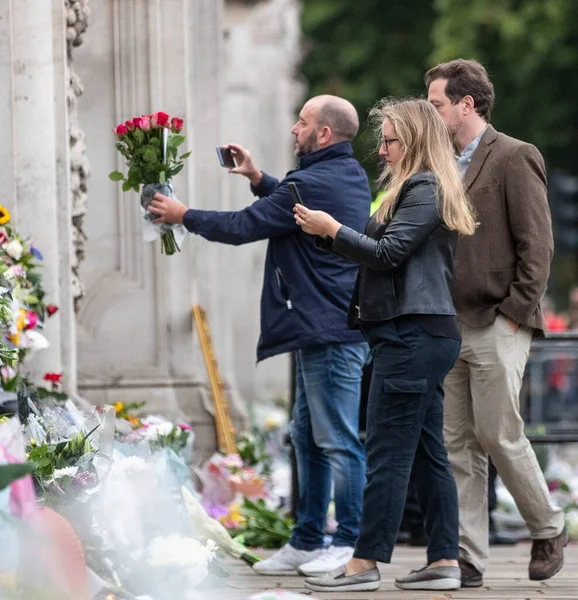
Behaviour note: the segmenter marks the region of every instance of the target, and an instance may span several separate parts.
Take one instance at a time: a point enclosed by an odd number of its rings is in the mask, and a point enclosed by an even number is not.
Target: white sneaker
[[[321,555],[311,561],[299,566],[298,571],[303,575],[311,577],[325,574],[330,572],[349,561],[353,556],[354,548],[345,546],[335,546],[331,545],[327,549],[323,550]]]
[[[305,563],[311,562],[323,553],[324,549],[313,550],[313,551],[300,550],[293,548],[290,544],[286,544],[277,552],[268,558],[253,565],[253,569],[257,574],[264,575],[297,575],[299,566]]]

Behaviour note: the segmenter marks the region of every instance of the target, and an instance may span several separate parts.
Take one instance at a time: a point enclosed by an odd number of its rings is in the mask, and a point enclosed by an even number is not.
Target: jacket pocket
[[[283,299],[286,304],[288,310],[293,309],[289,293],[289,289],[284,279],[281,271],[279,268],[275,268],[276,279],[279,291]]]
[[[383,383],[384,411],[384,423],[389,428],[411,428],[417,426],[421,408],[421,400],[427,390],[427,378],[386,378]]]
[[[495,270],[487,271],[485,277],[485,290],[487,298],[492,300],[501,302],[508,294],[509,288],[515,277],[516,269]]]

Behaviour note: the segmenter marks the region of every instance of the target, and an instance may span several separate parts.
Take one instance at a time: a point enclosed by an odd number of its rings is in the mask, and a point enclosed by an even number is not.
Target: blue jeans
[[[429,537],[428,564],[441,559],[458,559],[458,501],[456,485],[443,439],[443,380],[456,361],[460,348],[460,340],[429,335],[410,319],[405,318],[362,327],[373,353],[373,371],[368,401],[366,434],[367,476],[359,538],[357,542],[354,557],[390,562],[400,525],[411,475],[425,520],[426,531]]]
[[[296,395],[291,426],[291,436],[296,455],[299,487],[296,522],[290,543],[295,549],[308,550],[323,548],[328,506],[331,496],[332,479],[334,484],[334,499],[338,527],[332,542],[337,546],[354,546],[358,535],[365,478],[365,454],[358,432],[362,370],[369,355],[368,346],[363,343],[355,344],[339,343],[309,347],[296,352]]]

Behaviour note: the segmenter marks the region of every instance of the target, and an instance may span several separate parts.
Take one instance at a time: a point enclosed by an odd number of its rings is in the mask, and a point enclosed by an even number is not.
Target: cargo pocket
[[[418,422],[422,403],[422,398],[425,394],[427,390],[427,378],[389,378],[384,380],[383,389],[383,397],[384,401],[383,412],[384,419],[388,427],[402,428],[406,427],[408,428],[415,427]]]

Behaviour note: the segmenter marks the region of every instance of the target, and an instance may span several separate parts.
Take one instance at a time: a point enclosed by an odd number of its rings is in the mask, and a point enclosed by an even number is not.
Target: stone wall
[[[214,146],[235,140],[249,147],[262,168],[282,176],[292,165],[290,132],[298,90],[293,83],[298,43],[298,3],[292,0],[267,0],[255,3],[212,0],[101,0],[90,2],[91,13],[83,44],[74,51],[74,68],[85,89],[76,106],[91,170],[83,229],[87,237],[78,276],[85,295],[78,305],[78,380],[80,393],[93,402],[147,401],[149,408],[195,424],[201,447],[209,449],[214,443],[213,424],[206,388],[206,372],[191,319],[191,306],[199,302],[207,311],[219,366],[230,393],[234,413],[241,421],[246,413],[246,401],[264,401],[287,393],[289,375],[287,357],[268,361],[255,368],[255,348],[258,336],[259,303],[265,243],[238,248],[209,243],[193,235],[187,238],[180,255],[161,257],[158,245],[143,243],[138,199],[133,192],[122,194],[119,185],[108,181],[107,172],[124,167],[114,147],[111,127],[138,114],[161,110],[184,118],[188,149],[193,151],[182,174],[175,180],[175,194],[193,207],[223,210],[238,209],[253,201],[246,183],[228,175],[218,164]]]

